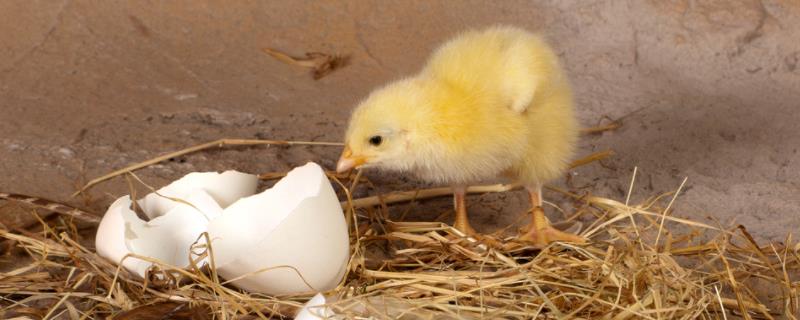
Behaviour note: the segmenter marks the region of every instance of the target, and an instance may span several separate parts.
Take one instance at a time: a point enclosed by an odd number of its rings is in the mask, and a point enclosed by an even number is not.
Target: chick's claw
[[[529,243],[535,247],[542,248],[555,241],[561,241],[584,244],[588,241],[583,237],[558,230],[552,227],[547,221],[541,207],[535,207],[533,210],[533,220],[528,231],[517,238],[521,241]]]

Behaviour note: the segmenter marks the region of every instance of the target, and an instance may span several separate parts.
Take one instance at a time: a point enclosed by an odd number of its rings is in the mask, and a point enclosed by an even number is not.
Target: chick
[[[346,132],[345,147],[337,165],[337,172],[344,172],[356,167],[373,167],[411,173],[423,180],[453,186],[456,216],[454,227],[472,236],[475,232],[469,223],[464,198],[468,185],[504,178],[523,184],[529,193],[534,216],[528,231],[519,237],[540,247],[552,241],[584,242],[584,238],[556,230],[548,224],[540,207],[542,203],[541,190],[543,184],[561,175],[567,166],[577,140],[577,124],[573,114],[571,89],[554,52],[540,37],[519,28],[499,26],[482,30],[463,33],[438,48],[420,73],[415,76],[391,83],[371,93],[353,112]]]

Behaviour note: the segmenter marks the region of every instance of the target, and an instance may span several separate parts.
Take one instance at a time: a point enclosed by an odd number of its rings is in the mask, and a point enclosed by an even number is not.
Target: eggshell
[[[250,291],[271,294],[292,294],[333,289],[344,276],[349,254],[349,239],[342,209],[334,191],[322,168],[312,162],[291,171],[272,188],[254,196],[257,183],[257,176],[231,171],[220,173],[192,173],[146,196],[137,202],[148,220],[140,218],[132,208],[133,202],[128,195],[117,199],[109,208],[98,229],[96,247],[99,254],[118,263],[126,255],[131,253],[159,260],[166,264],[183,268],[188,267],[191,245],[205,240],[199,236],[207,230],[212,241],[215,265],[219,274],[236,286]],[[130,257],[121,262],[125,268],[142,277],[152,263],[135,257]]]
[[[193,206],[182,203],[178,203],[167,212],[158,216],[145,223],[129,223],[126,227],[126,244],[131,251],[157,259],[170,265],[184,268],[189,266],[189,254],[192,244],[196,242],[201,243],[205,242],[200,235],[207,230],[208,220],[206,214],[222,215],[222,210],[219,206],[208,194],[201,190],[197,190],[184,199]]]
[[[126,245],[125,232],[126,226],[129,222],[136,223],[139,221],[143,223],[130,208],[132,204],[130,196],[119,197],[115,202],[113,202],[102,219],[96,235],[96,249],[99,255],[109,259],[115,263],[119,263],[123,257],[131,252]],[[129,258],[123,261],[123,266],[134,273],[139,274],[136,262]],[[129,213],[133,214],[132,218]]]
[[[189,247],[197,241],[202,232],[206,231],[208,219],[201,211],[219,215],[223,211],[208,194],[201,190],[197,190],[184,199],[193,206],[180,202],[165,213],[160,213],[154,218],[149,221],[145,221],[138,217],[131,208],[132,202],[128,196],[118,199],[109,209],[100,224],[96,240],[96,247],[99,254],[109,258],[113,261],[120,261],[128,252],[157,259],[170,265],[181,267],[189,267]],[[133,257],[129,257],[123,262],[123,266],[140,276],[144,276],[145,271],[152,263]]]
[[[341,206],[330,183],[321,167],[313,162],[291,171],[272,188],[256,195],[241,199],[225,209],[222,216],[210,222],[208,231],[211,236],[215,262],[219,274],[228,279],[233,280],[233,284],[246,290],[276,295],[329,290],[335,287],[344,275],[349,255],[349,238]]]
[[[169,211],[173,207],[179,203],[168,198],[183,199],[195,190],[202,189],[216,201],[220,207],[225,208],[242,197],[253,195],[256,191],[258,180],[257,176],[230,170],[222,173],[210,172],[201,172],[190,173],[153,193],[147,195],[138,203],[146,215],[151,219]]]
[[[309,320],[328,319],[336,315],[331,308],[322,306],[328,302],[325,297],[320,293],[318,293],[311,299],[307,302],[297,314],[293,320]]]
[[[220,204],[227,205],[244,196],[254,194],[258,180],[256,176],[233,171],[227,171],[223,173],[191,173],[154,193],[150,193],[137,203],[143,210],[149,221],[142,220],[132,209],[132,202],[129,195],[119,198],[111,205],[99,225],[96,240],[96,247],[98,254],[118,263],[128,254],[132,253],[157,259],[167,264],[179,267],[188,267],[189,249],[207,229],[208,221],[222,215],[223,210]],[[152,263],[130,256],[122,262],[125,268],[142,277]]]

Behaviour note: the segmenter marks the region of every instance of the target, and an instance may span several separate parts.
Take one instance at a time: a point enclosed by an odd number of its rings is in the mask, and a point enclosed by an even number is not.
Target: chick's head
[[[414,164],[415,155],[413,150],[419,125],[425,117],[426,112],[424,92],[420,89],[420,85],[411,80],[403,80],[389,85],[374,92],[355,109],[351,117],[345,138],[345,147],[337,165],[337,172],[343,172],[356,167],[367,166],[402,171],[410,168]]]

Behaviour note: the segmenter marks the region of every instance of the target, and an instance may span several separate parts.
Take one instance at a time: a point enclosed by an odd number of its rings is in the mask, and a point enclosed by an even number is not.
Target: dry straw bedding
[[[531,319],[796,319],[800,294],[800,246],[789,237],[782,243],[758,244],[742,225],[727,229],[675,217],[670,209],[681,189],[636,204],[552,188],[549,195],[570,198],[574,208],[547,208],[554,212],[560,210],[568,221],[582,220],[586,225],[580,233],[592,240],[586,245],[555,243],[539,250],[513,241],[513,231],[505,230],[474,240],[443,223],[391,221],[388,209],[397,203],[447,195],[448,189],[415,190],[352,200],[349,192],[365,179],[358,174],[346,176],[329,175],[339,185],[351,235],[351,253],[348,275],[336,289],[327,293],[329,306],[340,318],[411,319]],[[149,278],[142,281],[99,256],[81,240],[79,227],[88,225],[73,216],[59,215],[42,221],[37,231],[0,229],[2,259],[0,265],[0,318],[92,319],[97,318],[136,319],[220,319],[291,318],[312,294],[274,297],[248,293],[234,288],[208,268],[181,269],[161,264],[151,270]],[[472,193],[507,192],[515,186],[498,185],[471,188]],[[214,248],[194,247],[192,259],[196,261]],[[263,174],[262,179],[274,179],[283,173]],[[44,212],[39,204],[32,212]],[[145,167],[148,163],[119,173]]]

